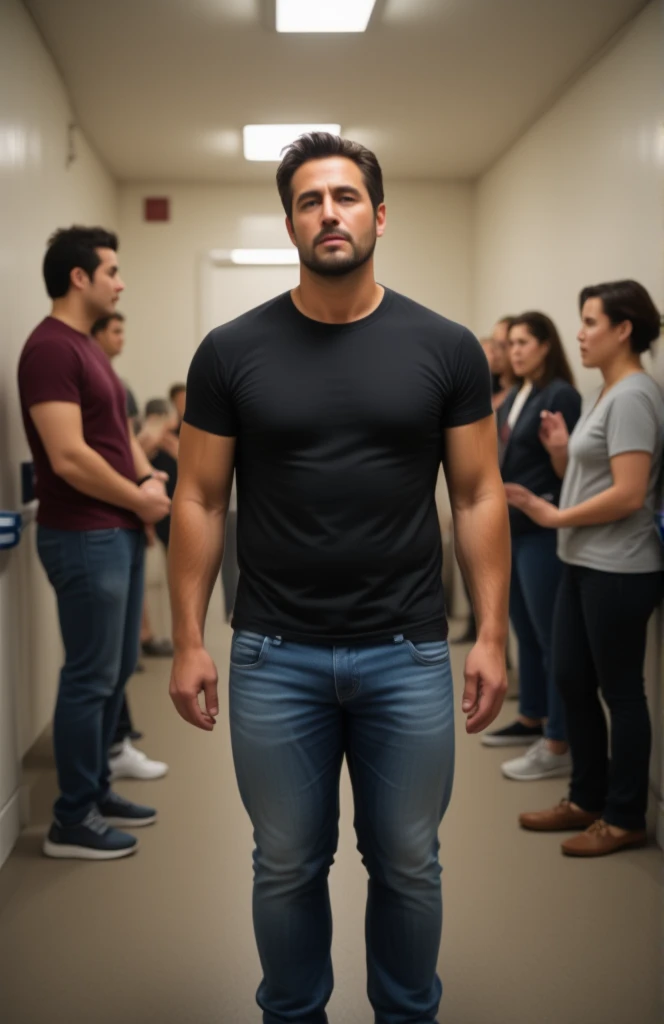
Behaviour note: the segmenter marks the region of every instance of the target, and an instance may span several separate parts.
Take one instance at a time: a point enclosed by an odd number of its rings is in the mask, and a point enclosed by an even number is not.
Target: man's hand
[[[560,510],[550,502],[538,497],[524,487],[518,484],[509,483],[505,485],[505,492],[508,504],[522,511],[531,519],[540,526],[556,530],[560,524]]]
[[[170,513],[171,501],[166,494],[163,479],[160,479],[166,474],[155,474],[155,477],[148,479],[138,489],[137,499],[134,506],[134,511],[145,524],[152,524],[160,521]]]
[[[215,719],[219,711],[217,686],[218,676],[216,668],[209,654],[203,647],[176,651],[173,663],[170,684],[170,696],[180,716],[189,723],[205,731],[212,731],[216,723]],[[199,697],[203,691],[205,699],[205,712],[200,708]]]
[[[494,721],[501,709],[507,688],[507,680],[505,650],[503,646],[484,641],[480,638],[467,657],[464,674],[465,684],[462,702],[462,710],[467,715],[466,730],[468,734],[474,734],[482,731]]]

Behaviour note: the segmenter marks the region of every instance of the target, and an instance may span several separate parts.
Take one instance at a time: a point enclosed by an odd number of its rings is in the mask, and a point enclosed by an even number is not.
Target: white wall
[[[476,188],[475,227],[474,326],[481,332],[487,331],[498,316],[534,308],[547,312],[559,326],[583,392],[598,384],[598,372],[581,368],[575,336],[578,329],[577,294],[583,285],[621,278],[636,278],[648,288],[660,309],[664,309],[662,168],[664,164],[664,126],[662,122],[662,26],[660,5],[653,3],[635,20],[614,47],[481,179]],[[655,736],[651,773],[653,792],[659,803],[659,843],[664,846],[664,659],[662,652],[664,613],[651,621],[646,669],[646,678]],[[660,341],[656,359],[648,367],[664,384],[664,342]]]
[[[664,144],[662,117],[662,29],[660,4],[653,3],[633,22],[620,40],[476,185],[474,249],[475,256],[473,318],[476,329],[487,333],[497,316],[536,308],[553,316],[569,349],[582,391],[597,384],[596,372],[582,369],[575,340],[578,327],[577,295],[583,285],[631,276],[646,285],[661,309],[664,305],[662,233]]]
[[[127,348],[117,365],[119,373],[129,381],[141,402],[163,393],[173,381],[183,378],[201,335],[198,313],[200,259],[212,248],[289,246],[276,186],[130,185],[120,187],[120,265],[127,288],[120,305],[127,316]],[[470,319],[471,255],[471,186],[462,184],[386,182],[388,229],[377,250],[377,275],[380,281],[455,319],[466,322]],[[171,198],[171,221],[168,225],[143,222],[143,197],[160,194]]]
[[[79,223],[100,223],[113,228],[117,220],[117,195],[115,185],[79,133],[76,137],[76,160],[66,168],[67,131],[72,115],[65,90],[29,16],[18,0],[4,0],[0,5],[0,274],[0,310],[2,314],[2,341],[0,345],[0,508],[20,509],[20,460],[29,457],[18,406],[16,370],[20,350],[29,332],[49,310],[41,276],[41,262],[47,238],[56,227]],[[18,797],[20,758],[51,719],[60,658],[60,643],[53,597],[35,554],[34,525],[28,525],[19,548],[0,554],[0,864],[7,855],[18,831]]]

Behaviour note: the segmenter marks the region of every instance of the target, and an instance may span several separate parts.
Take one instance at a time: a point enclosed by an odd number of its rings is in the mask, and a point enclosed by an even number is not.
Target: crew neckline
[[[295,304],[290,291],[285,293],[285,299],[296,320],[310,331],[326,334],[333,334],[348,333],[352,331],[362,329],[372,324],[383,316],[387,311],[392,302],[394,293],[391,289],[381,285],[384,289],[384,293],[379,304],[370,314],[357,320],[343,323],[330,323],[314,319],[301,312]]]
[[[80,331],[60,319],[50,314],[44,319],[52,322],[82,338],[90,342],[91,338],[90,335]]]

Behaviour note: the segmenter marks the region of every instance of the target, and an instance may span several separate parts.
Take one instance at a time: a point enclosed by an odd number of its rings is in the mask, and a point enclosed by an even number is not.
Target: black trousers
[[[643,672],[648,622],[662,595],[662,574],[658,572],[642,574],[610,573],[566,564],[556,602],[553,632],[553,663],[555,680],[565,702],[566,722],[573,763],[570,800],[588,812],[601,812],[604,820],[617,827],[633,830],[645,829],[651,744],[651,725],[645,693]],[[599,693],[609,709],[611,729],[610,758],[607,724]]]

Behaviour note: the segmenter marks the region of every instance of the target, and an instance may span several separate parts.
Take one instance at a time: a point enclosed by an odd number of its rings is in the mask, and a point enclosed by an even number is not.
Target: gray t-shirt
[[[648,491],[644,505],[640,510],[619,521],[598,525],[559,529],[558,534],[558,555],[563,562],[608,572],[627,573],[656,572],[664,567],[662,548],[655,526],[654,516],[661,463],[664,416],[664,396],[653,379],[644,373],[636,373],[620,381],[599,401],[600,388],[585,400],[581,416],[570,438],[568,464],[561,495],[560,508],[565,509],[582,503],[608,489],[614,483],[609,459],[626,452],[647,452],[653,455]]]

